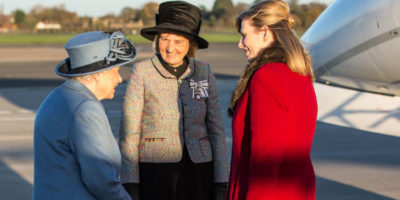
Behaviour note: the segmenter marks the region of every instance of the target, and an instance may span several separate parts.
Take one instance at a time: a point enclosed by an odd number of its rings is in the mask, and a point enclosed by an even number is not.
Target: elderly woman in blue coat
[[[100,100],[113,98],[116,86],[123,80],[118,71],[119,67],[134,60],[136,56],[136,51],[132,43],[124,38],[120,32],[108,33],[98,31],[80,34],[70,39],[65,47],[68,53],[69,57],[58,64],[56,68],[56,74],[67,78],[65,83],[53,90],[41,105],[36,116],[34,128],[34,177],[33,200],[59,199],[78,200],[102,199],[107,200],[127,200],[131,199],[121,184],[119,177],[121,158],[117,142],[113,135],[104,109]]]
[[[199,36],[201,21],[200,11],[197,7],[183,1],[169,1],[160,4],[155,26],[142,29],[140,35],[154,42],[155,55],[151,58],[134,65],[128,82],[123,105],[122,123],[119,142],[122,156],[121,180],[134,199],[149,200],[184,200],[188,199],[194,200],[225,199],[225,195],[229,173],[225,136],[216,86],[216,81],[211,69],[210,65],[194,59],[196,48],[204,49],[208,47],[208,42]]]

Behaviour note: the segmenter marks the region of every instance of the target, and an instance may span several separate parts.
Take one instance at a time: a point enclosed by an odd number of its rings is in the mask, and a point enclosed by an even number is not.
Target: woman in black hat
[[[209,65],[194,59],[196,48],[204,49],[208,47],[208,42],[199,36],[201,21],[200,9],[190,4],[182,1],[171,1],[160,4],[159,12],[156,16],[156,26],[142,29],[141,35],[150,40],[154,41],[155,54],[152,58],[136,64],[133,68],[128,83],[124,99],[119,143],[122,155],[122,164],[121,179],[125,187],[134,199],[150,200],[149,199],[193,200],[226,199],[226,190],[229,173],[224,129],[216,87],[216,81]]]

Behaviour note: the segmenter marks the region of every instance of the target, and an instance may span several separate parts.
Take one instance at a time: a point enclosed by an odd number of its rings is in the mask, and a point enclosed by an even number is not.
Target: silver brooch
[[[207,98],[208,96],[208,80],[196,81],[195,81],[192,79],[190,79],[190,87],[192,90],[192,98],[196,100],[199,100],[203,98]]]

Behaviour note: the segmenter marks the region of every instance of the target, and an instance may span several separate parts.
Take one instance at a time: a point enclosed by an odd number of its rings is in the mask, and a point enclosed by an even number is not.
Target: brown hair
[[[270,29],[274,36],[275,41],[272,45],[280,47],[284,53],[286,62],[289,68],[294,72],[296,72],[302,75],[308,75],[312,81],[314,78],[314,74],[312,69],[311,60],[308,54],[303,47],[300,40],[297,36],[293,29],[294,24],[294,20],[290,14],[289,5],[282,0],[265,0],[253,5],[247,10],[240,14],[236,19],[236,27],[239,33],[241,29],[241,24],[243,20],[250,20],[251,25],[259,29],[266,26]]]
[[[189,40],[189,47],[187,55],[191,58],[195,58],[196,50],[197,52],[198,45],[196,41],[196,40],[189,38],[185,36],[181,35]],[[162,33],[160,33],[156,35],[153,41],[153,48],[155,52],[160,53],[159,48],[159,44],[160,34]]]

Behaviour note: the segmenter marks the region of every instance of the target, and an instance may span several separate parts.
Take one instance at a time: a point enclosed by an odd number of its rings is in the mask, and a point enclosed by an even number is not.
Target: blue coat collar
[[[97,98],[86,86],[79,82],[73,79],[67,79],[63,84],[63,86],[73,90],[77,90],[83,93],[92,98],[98,100]]]

